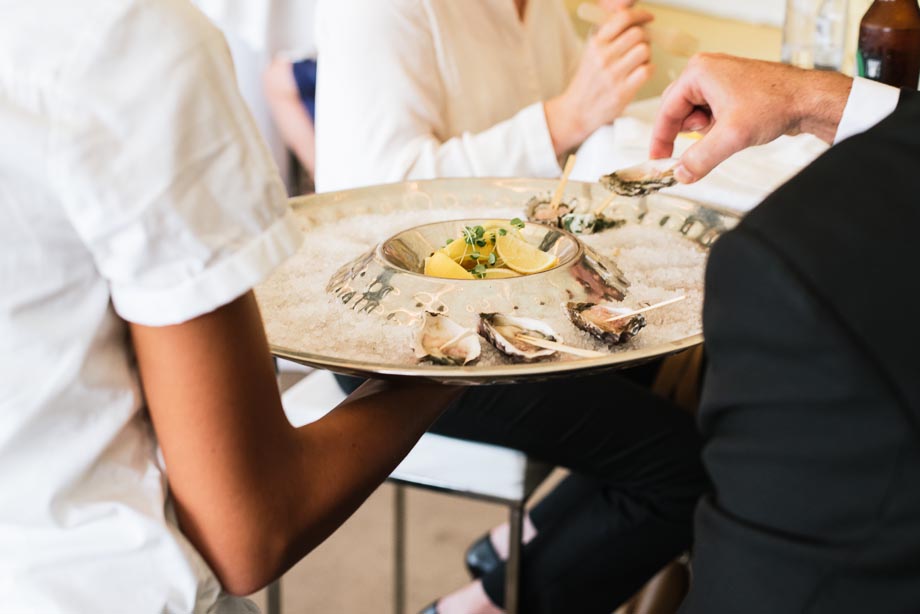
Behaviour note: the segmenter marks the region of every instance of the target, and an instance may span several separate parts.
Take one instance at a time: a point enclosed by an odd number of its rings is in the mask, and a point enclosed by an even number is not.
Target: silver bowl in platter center
[[[517,216],[525,220],[525,204],[534,196],[550,194],[558,185],[557,179],[479,178],[403,182],[292,199],[292,208],[301,226],[308,231],[320,231],[356,216],[449,211],[458,221],[419,225],[392,236],[350,263],[346,262],[329,279],[328,286],[298,292],[282,300],[260,302],[272,352],[279,357],[313,367],[364,377],[419,377],[450,384],[472,385],[528,382],[626,367],[697,346],[702,342],[702,334],[683,335],[639,347],[620,349],[602,357],[563,361],[463,366],[442,366],[317,352],[285,332],[297,318],[297,302],[315,301],[347,303],[351,316],[381,321],[411,322],[422,311],[446,312],[466,326],[481,311],[500,311],[509,295],[515,300],[507,306],[523,311],[540,305],[549,295],[577,300],[628,291],[630,281],[617,270],[615,262],[601,258],[599,268],[576,236],[543,226],[528,224],[524,231],[532,233],[530,242],[540,246],[549,232],[558,233],[565,249],[559,247],[560,263],[555,269],[539,274],[499,280],[448,280],[422,276],[420,259],[441,246],[472,220],[484,220],[483,210],[490,207],[518,211]],[[640,225],[663,235],[685,238],[705,250],[723,233],[737,225],[738,214],[662,193],[640,198],[616,199],[609,212],[626,225]],[[576,200],[589,209],[598,207],[611,196],[600,184],[571,181],[565,189],[564,202]],[[284,279],[292,273],[282,270],[263,284],[275,299],[284,294]]]
[[[377,316],[408,326],[419,321],[424,312],[431,312],[449,316],[463,327],[476,328],[480,313],[497,312],[529,316],[562,305],[568,301],[585,302],[622,301],[627,294],[629,282],[613,262],[590,249],[570,232],[540,224],[526,223],[520,232],[526,242],[558,257],[558,265],[544,272],[501,279],[481,279],[459,280],[428,276],[423,273],[426,258],[450,239],[460,237],[464,228],[504,221],[477,218],[425,224],[402,231],[342,268],[331,278],[326,290],[355,312],[355,317]]]

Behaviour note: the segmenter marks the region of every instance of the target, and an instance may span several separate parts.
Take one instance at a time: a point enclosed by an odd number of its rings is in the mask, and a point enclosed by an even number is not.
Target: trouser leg
[[[548,530],[538,529],[538,537],[525,548],[522,566],[522,612],[609,612],[635,592],[658,569],[690,544],[692,508],[707,484],[699,459],[699,444],[692,418],[637,385],[611,374],[521,386],[501,386],[469,390],[433,427],[434,432],[515,448],[539,460],[565,467],[580,475],[549,498],[548,516],[559,518]],[[503,604],[502,568],[483,579],[486,590],[497,604]],[[570,501],[576,492],[583,496],[586,489],[592,492],[579,501]]]

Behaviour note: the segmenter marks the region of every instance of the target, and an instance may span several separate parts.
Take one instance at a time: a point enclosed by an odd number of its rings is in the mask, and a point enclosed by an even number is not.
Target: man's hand
[[[613,13],[589,40],[576,73],[564,93],[546,102],[545,109],[548,127],[557,155],[577,147],[598,128],[613,121],[633,99],[639,89],[652,76],[651,51],[647,34],[642,26],[654,19],[651,14],[640,9],[624,8]],[[610,6],[631,4],[632,0],[609,0]]]
[[[664,93],[662,103],[653,131],[650,155],[653,159],[669,157],[673,152],[674,141],[680,131],[697,131],[705,134],[704,138],[686,151],[675,171],[675,176],[681,183],[691,183],[703,177],[731,155],[745,148],[767,143],[781,136],[809,132],[832,144],[853,80],[837,73],[804,70],[787,65],[739,58],[717,54],[699,54],[692,58],[686,70]]]

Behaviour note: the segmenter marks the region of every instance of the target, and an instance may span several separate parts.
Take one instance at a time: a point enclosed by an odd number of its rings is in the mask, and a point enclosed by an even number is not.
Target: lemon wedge
[[[473,275],[443,252],[437,251],[425,261],[424,275],[452,279],[474,279]]]
[[[466,259],[473,251],[472,247],[468,245],[462,240],[454,240],[438,251],[445,253],[449,258],[458,263],[459,263]]]
[[[520,277],[521,274],[507,268],[487,268],[483,274],[485,279],[503,279],[516,277]]]
[[[503,261],[506,267],[523,274],[532,274],[542,272],[555,267],[559,262],[557,257],[542,251],[523,240],[509,233],[498,237],[496,244],[496,251]]]

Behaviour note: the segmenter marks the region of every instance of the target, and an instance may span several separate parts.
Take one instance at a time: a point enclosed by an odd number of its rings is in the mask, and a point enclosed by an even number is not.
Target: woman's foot
[[[503,614],[503,610],[494,605],[485,592],[481,582],[478,580],[442,598],[419,614]]]

